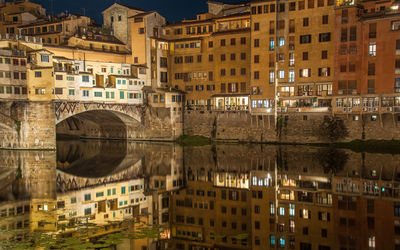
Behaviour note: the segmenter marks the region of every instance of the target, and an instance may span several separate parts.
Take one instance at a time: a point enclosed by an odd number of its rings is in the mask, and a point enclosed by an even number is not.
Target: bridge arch
[[[104,110],[116,113],[125,114],[125,115],[138,121],[138,122],[142,122],[142,115],[144,111],[144,106],[142,105],[121,104],[115,103],[100,103],[90,102],[90,103],[71,101],[56,101],[55,104],[56,124],[57,124],[70,117],[82,113],[89,111],[93,111]]]
[[[115,139],[123,139],[132,138],[132,135],[137,136],[137,133],[140,133],[142,126],[142,107],[137,105],[113,104],[91,103],[65,102],[56,102],[55,108],[56,114],[56,131],[58,139],[67,137]]]

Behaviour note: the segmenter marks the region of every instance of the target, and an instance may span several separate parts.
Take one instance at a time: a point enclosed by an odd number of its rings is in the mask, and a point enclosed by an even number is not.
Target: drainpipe
[[[275,124],[275,128],[277,128],[277,124],[278,114],[277,110],[279,98],[277,94],[278,76],[278,46],[278,28],[277,30],[278,24],[278,1],[275,1],[275,22],[274,26],[275,32],[275,40],[274,44],[275,50],[275,70],[274,75],[275,79],[274,84],[274,112]]]
[[[86,53],[84,53],[84,58],[83,62],[84,72],[86,72]]]

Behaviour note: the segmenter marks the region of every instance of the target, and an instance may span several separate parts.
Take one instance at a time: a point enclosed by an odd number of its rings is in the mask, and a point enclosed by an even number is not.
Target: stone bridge
[[[146,113],[146,107],[142,105],[119,104],[115,103],[110,104],[102,103],[85,102],[65,101],[55,101],[55,111],[57,130],[57,135],[61,137],[68,136],[73,136],[82,138],[104,138],[115,139],[138,138],[145,137],[142,132]]]
[[[124,120],[123,116],[128,116],[124,118],[132,118],[139,122],[142,120],[143,113],[145,112],[145,106],[143,105],[117,104],[119,103],[98,103],[88,102],[66,101],[55,101],[55,108],[56,122],[57,124],[73,116],[81,114],[85,112],[96,111],[108,111],[118,116]]]
[[[150,140],[163,141],[171,141],[176,139],[182,133],[182,128],[181,119],[172,114],[171,108],[156,108],[145,105],[141,105],[110,103],[70,101],[59,100],[55,101],[32,102],[25,100],[0,100],[0,148],[25,149],[47,149],[54,150],[56,147],[56,138],[80,138],[103,139]]]

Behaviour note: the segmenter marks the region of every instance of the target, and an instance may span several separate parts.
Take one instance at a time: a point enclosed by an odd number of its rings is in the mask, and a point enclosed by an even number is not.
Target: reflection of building
[[[331,221],[332,211],[332,201],[331,186],[329,182],[329,178],[326,178],[288,171],[258,171],[252,178],[252,197],[253,249],[263,249],[267,246],[274,248],[305,249],[315,249],[315,245],[320,249],[330,249],[334,241],[333,224]],[[277,183],[274,181],[277,177]]]
[[[396,163],[399,157],[376,158],[372,155],[366,156],[351,154],[348,165],[339,167],[335,174],[322,166],[318,150],[295,150],[288,148],[277,150],[267,147],[261,153],[256,148],[248,149],[238,147],[217,146],[216,153],[209,149],[186,149],[186,187],[172,195],[171,204],[171,230],[172,234],[171,249],[193,249],[194,247],[245,248],[243,238],[245,234],[248,238],[247,249],[350,249],[372,249],[377,248],[392,249],[400,243],[396,236],[400,231],[400,224],[396,218],[400,216],[398,200],[398,189]],[[253,154],[247,163],[241,162],[240,156],[247,153],[247,149]],[[382,168],[372,167],[379,162],[386,162]],[[241,210],[246,209],[247,215],[243,217]],[[208,169],[216,169],[215,173]]]
[[[122,222],[126,219],[139,219],[147,224],[164,226],[159,240],[152,239],[124,240],[119,249],[147,246],[174,249],[218,248],[226,249],[399,249],[400,245],[400,177],[398,169],[399,155],[378,155],[343,151],[342,156],[349,157],[347,161],[333,167],[327,159],[321,159],[321,149],[306,147],[251,145],[218,145],[202,147],[182,148],[161,143],[154,144],[138,143],[132,146],[141,159],[129,168],[120,169],[104,176],[95,178],[82,177],[66,173],[68,167],[55,173],[53,153],[47,152],[26,153],[26,158],[17,158],[20,153],[0,152],[0,164],[23,162],[20,170],[7,172],[3,171],[1,183],[11,182],[14,187],[1,191],[0,196],[4,201],[0,203],[0,229],[10,230],[17,237],[30,231],[59,233],[63,237],[101,238],[116,232],[128,230],[140,230],[137,224]],[[77,230],[87,222],[92,226],[87,235]],[[74,152],[92,159],[89,150],[84,153]],[[29,194],[19,197],[19,193]],[[2,239],[10,237],[2,234]],[[72,148],[65,147],[66,152]]]
[[[219,186],[213,186],[217,179],[233,177],[233,175],[215,174],[209,171],[200,173],[189,170],[187,173],[186,188],[177,192],[172,196],[171,203],[171,234],[173,238],[171,249],[191,249],[194,247],[226,247],[232,249],[250,249],[250,239],[248,232],[251,225],[249,223],[251,213],[249,205],[250,194],[248,189],[224,186],[222,180],[218,181]],[[238,180],[238,182],[246,181],[245,177]],[[229,184],[230,179],[226,180]]]
[[[0,204],[0,228],[4,233],[2,233],[0,240],[4,240],[14,236],[10,233],[9,235],[4,232],[11,232],[14,230],[20,230],[21,234],[25,233],[30,231],[30,204],[28,200],[24,201],[17,201],[8,203],[4,203]],[[9,219],[12,218],[12,220]]]
[[[400,202],[399,204],[400,192],[399,173],[395,166],[388,166],[384,166],[372,165],[372,167],[363,165],[363,167],[357,166],[350,171],[341,173],[333,178],[333,190],[334,194],[333,201],[335,212],[334,225],[337,233],[335,241],[337,242],[337,248],[376,249],[400,249]],[[365,162],[373,160],[367,156]]]
[[[137,180],[123,181],[115,183],[110,183],[99,186],[89,187],[82,189],[68,191],[64,193],[59,193],[57,197],[58,217],[60,223],[64,222],[69,223],[74,220],[79,221],[86,217],[89,222],[100,225],[105,224],[109,221],[115,221],[122,220],[152,213],[152,198],[144,194],[144,179],[135,179]]]

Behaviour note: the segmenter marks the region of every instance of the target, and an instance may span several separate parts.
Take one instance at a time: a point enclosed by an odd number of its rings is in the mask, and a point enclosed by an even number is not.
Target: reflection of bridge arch
[[[57,170],[57,177],[56,181],[57,183],[58,191],[64,192],[74,190],[79,190],[79,189],[112,183],[129,180],[137,178],[142,178],[142,162],[140,159],[139,161],[130,166],[119,171],[114,172],[107,176],[99,177],[86,177],[78,176],[65,172],[62,170]],[[116,168],[119,169],[119,167]]]
[[[70,175],[88,178],[102,178],[114,175],[125,170],[142,161],[144,154],[139,147],[135,148],[129,147],[127,141],[96,141],[91,140],[87,141],[57,141],[57,168],[62,171]]]

